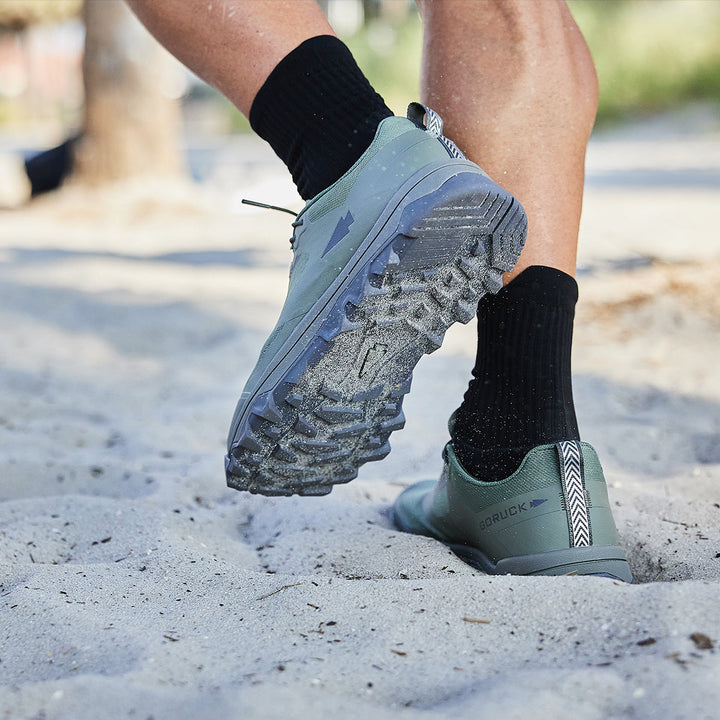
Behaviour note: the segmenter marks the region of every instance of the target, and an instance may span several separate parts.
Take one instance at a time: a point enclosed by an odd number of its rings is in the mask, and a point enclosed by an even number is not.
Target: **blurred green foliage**
[[[716,0],[571,0],[570,6],[574,16],[585,36],[596,63],[600,87],[598,122],[616,121],[625,118],[673,108],[692,101],[720,101],[720,2]]]
[[[587,40],[596,63],[600,86],[598,123],[609,123],[674,108],[693,101],[713,101],[720,107],[720,0],[569,0],[570,8]],[[395,113],[404,114],[408,102],[419,97],[419,72],[422,42],[422,25],[418,14],[409,1],[406,13],[375,13],[358,32],[344,39],[371,82]],[[0,0],[0,9],[22,8],[40,11],[54,4],[63,9],[79,5],[79,0]],[[232,132],[250,131],[249,122],[216,92],[209,101],[222,107]],[[0,97],[0,125],[13,119],[14,98]],[[547,0],[525,0],[525,2],[543,2]]]
[[[82,0],[0,0],[0,31],[5,30],[18,31],[37,23],[59,22],[79,15],[82,7]]]
[[[411,11],[404,17],[393,22],[380,18],[371,20],[361,30],[350,37],[343,39],[351,50],[356,60],[374,87],[383,97],[386,103],[395,113],[404,115],[408,103],[419,98],[419,77],[422,42],[422,25],[417,11]]]
[[[673,108],[688,102],[703,100],[720,101],[720,0],[570,0],[570,7],[591,49],[598,71],[600,87],[598,122],[605,123]],[[350,38],[344,38],[373,85],[396,113],[404,113],[407,102],[418,95],[422,27],[417,12],[411,12],[393,23],[382,19],[372,20]]]

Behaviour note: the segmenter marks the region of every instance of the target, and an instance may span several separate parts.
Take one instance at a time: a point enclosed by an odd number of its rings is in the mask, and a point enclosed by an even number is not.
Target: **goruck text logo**
[[[528,502],[522,502],[508,507],[497,513],[491,515],[480,521],[479,528],[481,530],[488,529],[498,522],[505,520],[511,517],[516,516],[533,509],[548,501],[547,498],[532,499]]]

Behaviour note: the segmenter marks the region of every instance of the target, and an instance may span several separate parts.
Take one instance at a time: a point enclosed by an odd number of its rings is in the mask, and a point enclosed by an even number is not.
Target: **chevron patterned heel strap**
[[[587,503],[582,452],[578,441],[564,441],[556,444],[558,454],[563,494],[568,520],[570,547],[588,546],[592,544],[592,535],[589,512]]]
[[[407,117],[418,127],[426,130],[437,137],[447,150],[451,156],[460,159],[465,159],[465,156],[453,141],[449,139],[442,134],[443,126],[443,121],[439,114],[430,108],[418,102],[413,102],[408,106]]]

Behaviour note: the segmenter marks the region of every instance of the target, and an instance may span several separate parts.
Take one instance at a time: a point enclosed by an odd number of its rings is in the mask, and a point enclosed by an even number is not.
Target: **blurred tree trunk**
[[[84,133],[76,145],[72,178],[88,184],[96,184],[141,175],[180,175],[184,168],[181,153],[181,122],[179,102],[163,95],[161,88],[167,74],[173,70],[169,56],[144,28],[121,0],[85,0],[83,14],[86,30],[86,39],[83,66],[85,93]]]

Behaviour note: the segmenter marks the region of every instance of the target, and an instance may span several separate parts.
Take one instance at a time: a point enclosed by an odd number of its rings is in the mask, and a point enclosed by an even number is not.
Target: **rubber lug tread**
[[[319,332],[309,338],[302,353],[294,360],[270,394],[255,399],[245,417],[243,434],[234,443],[226,464],[228,485],[255,493],[278,495],[325,495],[336,485],[353,479],[362,463],[381,459],[390,451],[389,435],[405,425],[401,399],[410,389],[414,364],[421,355],[439,348],[446,330],[455,321],[468,322],[474,315],[479,298],[502,287],[502,275],[513,267],[522,248],[527,223],[520,204],[500,189],[455,192],[454,188],[478,187],[487,180],[474,179],[466,186],[453,175],[441,188],[404,206],[383,245],[336,297]],[[367,349],[382,345],[389,365],[380,360],[365,377],[350,376],[364,362]],[[344,374],[327,381],[325,368],[341,367]],[[272,438],[280,429],[282,450]],[[295,459],[289,448],[302,450]],[[349,360],[352,347],[355,360]]]

